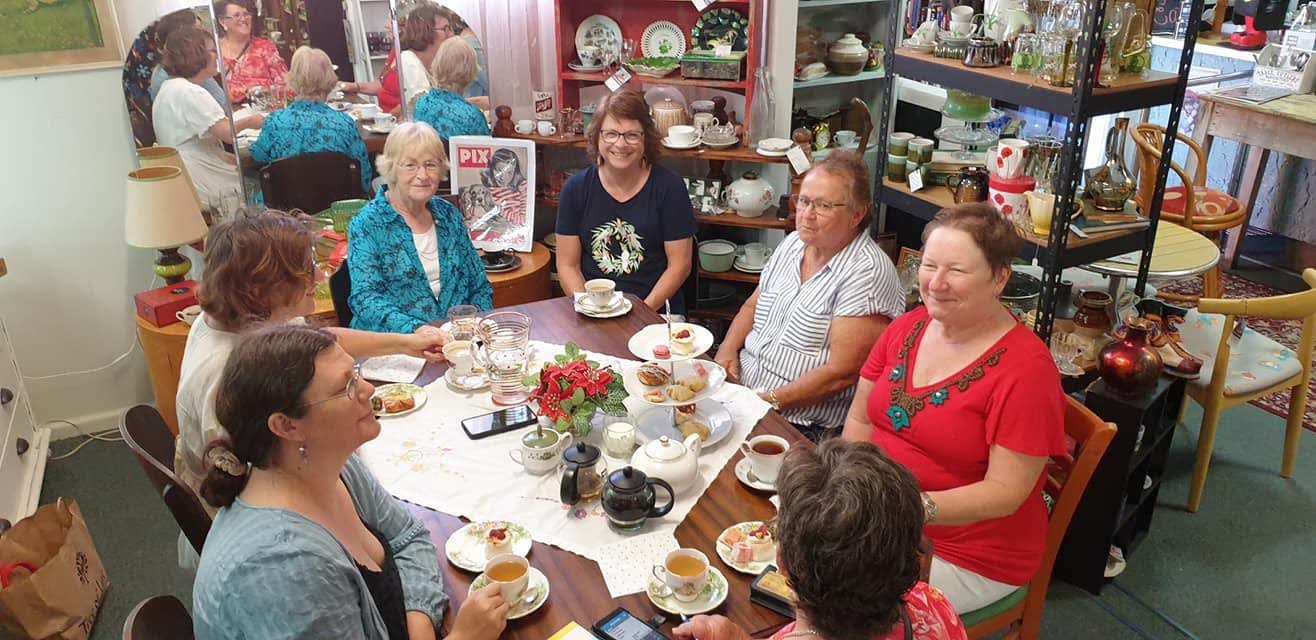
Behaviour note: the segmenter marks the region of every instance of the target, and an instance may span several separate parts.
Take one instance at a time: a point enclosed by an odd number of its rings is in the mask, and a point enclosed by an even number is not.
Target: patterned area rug
[[[1251,318],[1248,323],[1249,327],[1291,349],[1296,349],[1301,336],[1302,327],[1301,322]],[[1278,295],[1282,292],[1225,272],[1223,278],[1226,298],[1254,298]],[[1286,391],[1254,400],[1249,403],[1287,420],[1289,406],[1290,393]],[[1201,295],[1202,278],[1193,278],[1159,287],[1159,290],[1185,295]],[[1309,383],[1307,405],[1303,422],[1306,429],[1316,432],[1316,376]],[[1196,306],[1190,303],[1176,303],[1188,307]]]

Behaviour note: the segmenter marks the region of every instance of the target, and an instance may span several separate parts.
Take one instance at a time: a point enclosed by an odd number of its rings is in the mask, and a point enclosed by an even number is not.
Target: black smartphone
[[[531,425],[537,421],[537,417],[534,411],[527,405],[517,405],[486,414],[479,415],[461,420],[461,426],[470,439],[479,439]]]
[[[619,607],[593,625],[592,630],[596,635],[607,640],[668,640],[665,636],[657,629],[635,616],[623,607]]]

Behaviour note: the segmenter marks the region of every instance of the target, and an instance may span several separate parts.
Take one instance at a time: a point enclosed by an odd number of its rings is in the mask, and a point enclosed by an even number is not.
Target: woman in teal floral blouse
[[[374,331],[411,332],[422,324],[445,317],[450,306],[469,304],[488,311],[492,306],[492,288],[457,207],[434,195],[448,166],[443,144],[434,128],[422,121],[400,124],[389,136],[377,163],[386,186],[354,217],[350,225],[347,263],[352,285],[349,300],[354,315],[352,328]]]
[[[346,113],[335,111],[324,102],[337,83],[331,60],[323,50],[302,46],[295,52],[286,79],[288,86],[296,92],[298,98],[286,107],[271,114],[264,123],[259,139],[249,148],[255,162],[266,164],[284,158],[318,152],[338,152],[353,157],[360,166],[362,193],[370,193],[370,184],[373,176],[366,147],[352,118]]]
[[[490,135],[490,128],[483,112],[463,98],[462,94],[477,77],[479,72],[476,52],[468,42],[460,38],[448,38],[440,46],[431,66],[431,74],[436,85],[419,98],[414,109],[416,120],[429,123],[437,130],[444,144],[448,145],[449,137],[461,135]]]

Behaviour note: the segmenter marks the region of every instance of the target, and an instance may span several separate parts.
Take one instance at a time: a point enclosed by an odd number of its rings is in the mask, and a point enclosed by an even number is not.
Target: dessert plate
[[[683,602],[676,599],[669,588],[651,576],[645,594],[655,606],[669,613],[684,615],[696,615],[714,610],[724,602],[729,591],[727,580],[720,570],[710,565],[708,569],[708,581],[697,599],[690,602]]]
[[[414,406],[405,410],[389,413],[381,408],[375,412],[376,417],[382,418],[387,417],[397,417],[411,413],[423,407],[428,399],[428,392],[420,386],[410,383],[393,383],[377,386],[373,398],[380,398],[381,402],[385,399],[409,396],[413,398],[415,402]]]
[[[510,607],[507,616],[508,621],[527,616],[540,608],[546,601],[549,595],[550,587],[547,577],[535,567],[529,567],[527,572],[528,576],[528,581],[520,600]],[[488,586],[490,582],[487,576],[481,572],[472,583],[468,591],[468,597],[477,590]]]
[[[703,422],[709,429],[709,435],[701,444],[701,448],[708,448],[720,442],[730,433],[733,423],[731,413],[720,403],[711,399],[705,399],[696,403],[694,419]],[[657,408],[644,412],[639,416],[636,431],[636,439],[641,445],[665,435],[673,439],[682,440],[684,436],[680,430],[674,423],[673,409]]]
[[[498,550],[494,555],[505,553],[512,553],[526,558],[531,550],[533,541],[528,531],[521,525],[505,521],[481,521],[467,524],[452,533],[445,543],[445,555],[452,564],[467,571],[483,572],[489,556],[489,546],[486,542],[487,532],[494,528],[504,528],[511,537],[511,550]]]
[[[654,324],[645,327],[633,335],[628,342],[628,348],[631,353],[642,360],[656,360],[653,348],[658,345],[670,347],[671,337],[667,334],[668,328],[666,324]],[[694,334],[693,349],[687,354],[672,348],[669,357],[664,360],[678,361],[691,359],[703,354],[710,349],[714,341],[713,334],[707,329],[697,324],[674,322],[671,326],[673,331],[688,329]]]
[[[620,58],[622,39],[622,30],[616,21],[609,17],[601,14],[594,14],[584,19],[577,28],[575,36],[575,43],[578,59],[580,49],[586,46],[594,46],[600,49],[605,60],[610,59],[615,61]]]
[[[653,363],[662,367],[670,374],[667,383],[652,386],[641,383],[636,374],[642,365],[623,369],[623,381],[626,392],[650,405],[672,407],[696,404],[711,396],[726,379],[725,369],[713,362],[705,360],[690,360],[669,363],[650,360],[644,364]],[[704,387],[689,397],[674,400],[667,390],[669,386],[678,386],[676,380],[697,376],[704,378]],[[653,392],[661,395],[661,401],[654,396],[645,397]],[[697,371],[701,366],[706,373],[702,376]]]
[[[685,52],[687,47],[684,33],[678,25],[669,21],[656,21],[647,26],[642,34],[640,44],[644,57],[681,57]]]
[[[758,575],[770,564],[774,563],[776,556],[776,543],[775,538],[770,541],[771,553],[769,560],[752,560],[742,563],[734,562],[732,554],[732,545],[724,541],[734,530],[747,537],[750,532],[765,524],[761,521],[740,522],[727,528],[717,537],[716,550],[718,555],[724,563],[736,571],[752,575]]]

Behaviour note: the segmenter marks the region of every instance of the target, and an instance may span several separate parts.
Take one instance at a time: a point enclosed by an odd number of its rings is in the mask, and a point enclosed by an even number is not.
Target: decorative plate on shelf
[[[656,21],[647,26],[641,35],[641,51],[645,57],[679,57],[683,55],[687,48],[685,36],[680,27],[671,21]]]
[[[727,7],[704,12],[691,30],[691,44],[698,49],[714,49],[717,44],[730,44],[733,51],[746,51],[748,47],[748,35],[750,24],[744,14],[739,11]]]
[[[605,60],[609,58],[614,61],[620,58],[622,42],[622,32],[618,23],[611,18],[601,14],[596,14],[588,17],[581,22],[576,31],[575,44],[578,53],[583,46],[594,46],[599,47]]]

